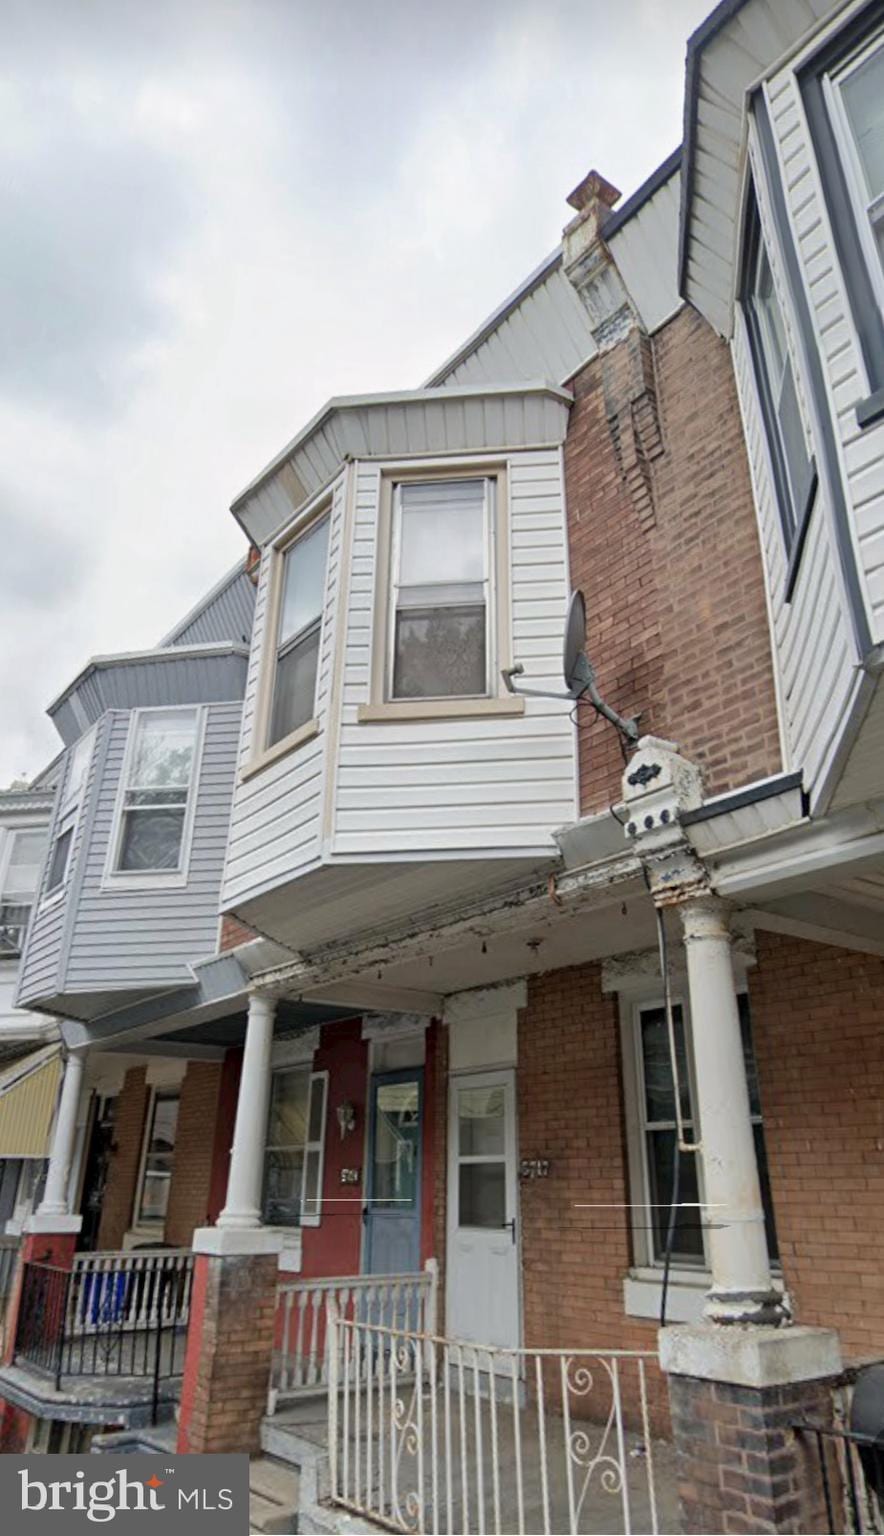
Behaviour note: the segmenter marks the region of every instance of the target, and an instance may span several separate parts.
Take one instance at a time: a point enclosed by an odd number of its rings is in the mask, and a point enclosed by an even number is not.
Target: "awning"
[[[32,1053],[0,1073],[0,1158],[43,1158],[49,1156],[49,1142],[62,1068],[61,1050],[57,1043]]]

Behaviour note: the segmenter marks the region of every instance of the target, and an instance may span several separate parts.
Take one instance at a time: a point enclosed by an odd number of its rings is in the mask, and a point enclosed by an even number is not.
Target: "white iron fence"
[[[331,1493],[333,1502],[395,1531],[436,1533],[533,1532],[656,1532],[660,1531],[648,1406],[648,1367],[657,1359],[651,1352],[522,1350],[487,1347],[336,1316],[333,1302],[329,1309],[328,1396]]]
[[[420,1332],[436,1331],[437,1261],[429,1259],[422,1272],[413,1274],[349,1276],[286,1282],[278,1287],[276,1336],[268,1408],[271,1415],[282,1402],[324,1390],[328,1383],[327,1351],[329,1310],[332,1305],[338,1318]]]
[[[69,1322],[82,1332],[106,1330],[110,1324],[127,1331],[150,1330],[161,1320],[174,1319],[179,1327],[185,1325],[189,1314],[190,1285],[193,1262],[192,1254],[187,1249],[156,1249],[152,1250],[108,1251],[75,1255],[68,1290]]]

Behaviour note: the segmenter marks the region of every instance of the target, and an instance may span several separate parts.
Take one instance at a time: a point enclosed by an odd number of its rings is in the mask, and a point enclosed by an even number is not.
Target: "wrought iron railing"
[[[349,1276],[286,1282],[278,1286],[277,1325],[268,1409],[272,1415],[281,1402],[321,1391],[327,1386],[327,1319],[329,1302],[334,1301],[338,1317],[426,1332],[436,1332],[437,1264],[430,1258],[421,1272],[409,1274]]]
[[[657,1362],[652,1352],[528,1350],[490,1347],[337,1317],[333,1300],[329,1308],[328,1400],[331,1495],[334,1503],[396,1531],[443,1532],[660,1532],[648,1398],[648,1372]]]
[[[874,1438],[836,1425],[826,1426],[803,1420],[793,1426],[796,1432],[815,1446],[818,1467],[829,1532],[836,1536],[873,1536],[884,1531],[884,1510],[874,1488],[884,1483],[884,1445]]]
[[[65,1377],[115,1377],[150,1378],[152,1385],[155,1417],[160,1381],[182,1374],[194,1261],[190,1252],[157,1251],[150,1253],[79,1255],[71,1271],[41,1261],[24,1264],[13,1359],[52,1376],[57,1388]]]

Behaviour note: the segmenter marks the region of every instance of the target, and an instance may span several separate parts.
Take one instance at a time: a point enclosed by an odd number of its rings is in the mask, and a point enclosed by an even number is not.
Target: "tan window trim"
[[[358,723],[408,721],[524,714],[524,701],[505,692],[500,673],[512,664],[512,634],[510,584],[508,480],[506,463],[497,458],[485,461],[470,460],[442,468],[384,469],[381,473],[375,593],[372,635],[372,653],[369,703],[357,706]],[[482,478],[495,480],[494,567],[491,580],[494,601],[495,673],[499,693],[470,698],[389,700],[385,695],[389,648],[393,491],[395,485],[409,482],[458,481],[467,478]]]
[[[440,699],[409,699],[389,701],[377,704],[361,705],[357,706],[357,719],[359,723],[467,718],[481,717],[520,716],[526,711],[524,698],[509,695],[505,697],[488,697]]]
[[[251,754],[248,763],[240,770],[239,781],[244,782],[289,752],[295,750],[318,733],[321,723],[315,718],[308,720],[299,728],[269,747],[265,746],[270,722],[277,657],[277,638],[285,555],[315,524],[332,514],[333,496],[325,489],[314,505],[301,510],[297,516],[273,541],[264,557],[272,562],[267,577],[266,614],[262,634],[257,695]],[[325,592],[323,599],[320,622],[324,622]]]
[[[246,766],[240,771],[239,782],[244,783],[273,763],[292,752],[317,736],[320,731],[320,721],[314,717],[282,739],[256,756],[252,757]]]

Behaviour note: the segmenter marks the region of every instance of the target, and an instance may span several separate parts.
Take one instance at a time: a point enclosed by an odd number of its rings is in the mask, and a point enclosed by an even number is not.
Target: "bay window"
[[[395,485],[393,495],[392,597],[389,696],[393,700],[487,696],[492,690],[493,662],[491,638],[491,579],[495,481],[487,477],[453,480],[404,481]]]
[[[309,724],[314,714],[327,564],[330,518],[326,515],[313,523],[290,545],[282,551],[275,661],[266,746],[271,747]]]
[[[297,1066],[274,1071],[271,1081],[271,1096],[265,1155],[263,1219],[268,1225],[295,1226],[317,1224],[321,1211],[323,1164],[328,1074],[324,1072],[314,1073],[309,1066]]]
[[[186,862],[187,833],[192,813],[202,715],[196,707],[136,711],[132,718],[123,775],[114,871],[128,875],[180,873]]]

